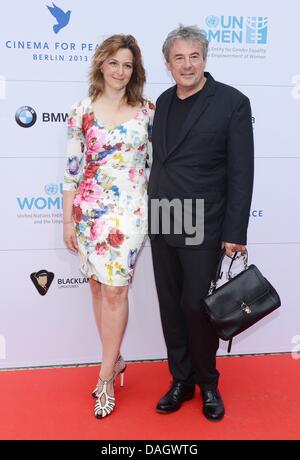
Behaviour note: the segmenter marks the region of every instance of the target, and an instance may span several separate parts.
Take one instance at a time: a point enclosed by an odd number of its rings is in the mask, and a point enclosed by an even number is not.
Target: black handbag
[[[227,352],[230,353],[233,337],[245,330],[276,309],[281,305],[280,297],[274,288],[262,274],[256,266],[252,264],[248,266],[248,255],[247,251],[239,255],[243,258],[244,266],[244,270],[235,276],[233,276],[231,270],[233,262],[238,258],[236,252],[232,258],[227,275],[228,281],[220,287],[216,287],[218,281],[222,276],[221,269],[226,252],[223,251],[218,264],[215,278],[212,282],[208,294],[204,299],[205,308],[218,337],[224,340],[229,340],[228,348]]]

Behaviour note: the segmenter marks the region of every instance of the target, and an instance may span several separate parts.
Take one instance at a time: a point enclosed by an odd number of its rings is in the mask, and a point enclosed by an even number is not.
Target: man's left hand
[[[234,243],[224,242],[223,240],[222,245],[222,249],[225,248],[226,254],[227,256],[232,257],[234,253],[235,252],[239,252],[243,253],[246,249],[246,247],[247,246]]]

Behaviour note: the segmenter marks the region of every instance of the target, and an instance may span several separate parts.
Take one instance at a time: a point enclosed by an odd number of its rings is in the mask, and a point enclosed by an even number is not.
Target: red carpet
[[[0,371],[0,439],[64,439],[71,440],[80,439],[113,440],[120,439],[189,440],[272,439],[300,439],[300,361],[292,359],[291,354],[278,355],[218,358],[218,368],[221,373],[220,387],[226,408],[226,415],[223,421],[218,423],[209,422],[202,415],[199,388],[193,401],[186,402],[178,412],[166,415],[156,414],[154,408],[156,402],[168,388],[170,380],[166,362],[129,364],[125,374],[125,386],[121,389],[118,383],[116,388],[117,408],[112,415],[102,420],[97,420],[93,415],[94,399],[89,395],[97,380],[98,366],[87,367],[5,371]]]

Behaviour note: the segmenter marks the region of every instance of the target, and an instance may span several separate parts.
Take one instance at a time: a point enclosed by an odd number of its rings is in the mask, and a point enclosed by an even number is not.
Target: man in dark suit
[[[157,412],[168,413],[180,409],[182,402],[194,398],[196,383],[201,388],[204,415],[210,420],[221,420],[226,412],[218,387],[219,373],[216,368],[216,355],[219,342],[205,313],[202,299],[207,293],[215,271],[221,248],[225,248],[227,255],[232,256],[234,251],[245,251],[248,221],[252,194],[254,153],[251,108],[247,97],[234,88],[216,81],[209,73],[204,72],[208,47],[208,42],[197,26],[185,27],[181,26],[169,34],[163,47],[166,64],[176,83],[158,98],[152,133],[153,159],[148,189],[149,199],[149,235],[151,239],[153,263],[164,335],[167,347],[169,367],[173,380],[171,388],[157,403]],[[197,228],[199,208],[196,203],[204,199],[204,233],[200,239],[196,227],[194,240],[186,229],[184,216],[190,214]],[[168,218],[171,222],[171,231],[164,231],[164,222]],[[157,206],[163,202],[175,203],[175,207]],[[191,207],[189,213],[185,213],[184,207],[187,202]]]

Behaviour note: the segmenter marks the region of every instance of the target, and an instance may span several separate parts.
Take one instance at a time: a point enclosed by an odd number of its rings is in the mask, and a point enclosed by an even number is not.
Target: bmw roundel
[[[37,117],[37,115],[35,111],[32,107],[26,106],[22,106],[16,111],[15,116],[16,121],[18,125],[24,128],[28,128],[34,125],[36,121]]]

